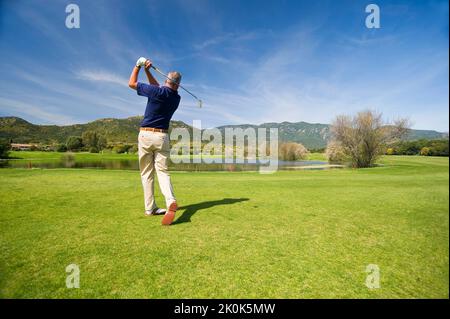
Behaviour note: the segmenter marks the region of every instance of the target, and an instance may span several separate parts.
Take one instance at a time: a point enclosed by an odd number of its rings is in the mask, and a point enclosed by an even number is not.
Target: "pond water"
[[[58,168],[99,169],[130,170],[139,170],[139,164],[137,159],[117,159],[77,160],[72,157],[62,157],[61,159],[47,160],[30,160],[22,159],[0,160],[0,168],[36,168],[53,169]],[[174,163],[170,162],[169,169],[175,171],[257,171],[263,165],[250,163],[240,164],[218,164],[214,163],[210,164],[204,163]],[[333,168],[336,166],[330,166],[327,162],[321,161],[278,161],[278,169],[283,170],[312,169],[322,169]]]

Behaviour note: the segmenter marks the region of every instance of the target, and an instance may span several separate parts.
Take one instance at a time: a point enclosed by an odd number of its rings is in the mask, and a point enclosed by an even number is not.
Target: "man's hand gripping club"
[[[136,64],[131,73],[129,81],[129,87],[135,90],[137,89],[138,77],[139,72],[141,67],[145,67],[145,72],[147,76],[148,80],[150,84],[159,86],[159,84],[157,81],[150,72],[149,69],[150,69],[152,65],[152,61],[143,57],[140,57],[136,62]]]

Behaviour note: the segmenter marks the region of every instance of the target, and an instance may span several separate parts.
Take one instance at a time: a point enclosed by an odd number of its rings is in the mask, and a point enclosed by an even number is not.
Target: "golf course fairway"
[[[161,226],[161,216],[145,217],[143,211],[142,188],[138,171],[79,169],[0,169],[0,298],[449,298],[449,158],[392,156],[382,158],[380,167],[365,169],[281,171],[268,175],[251,172],[172,172],[172,180],[180,207],[174,225],[167,227]],[[76,264],[80,271],[80,289],[66,289],[66,266]],[[370,290],[366,285],[367,265],[376,265],[380,271],[380,288]],[[157,188],[157,203],[163,205],[162,196]]]

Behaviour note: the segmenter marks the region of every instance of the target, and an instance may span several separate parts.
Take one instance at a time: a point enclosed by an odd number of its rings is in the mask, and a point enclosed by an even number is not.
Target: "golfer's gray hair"
[[[181,81],[182,76],[179,72],[175,71],[172,71],[168,73],[168,77],[172,83],[179,85]]]

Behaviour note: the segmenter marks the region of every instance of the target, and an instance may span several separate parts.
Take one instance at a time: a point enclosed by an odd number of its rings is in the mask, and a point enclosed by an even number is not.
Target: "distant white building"
[[[25,144],[11,143],[11,149],[14,150],[18,150],[22,151],[31,150],[32,147],[36,147],[36,145],[32,144]]]

